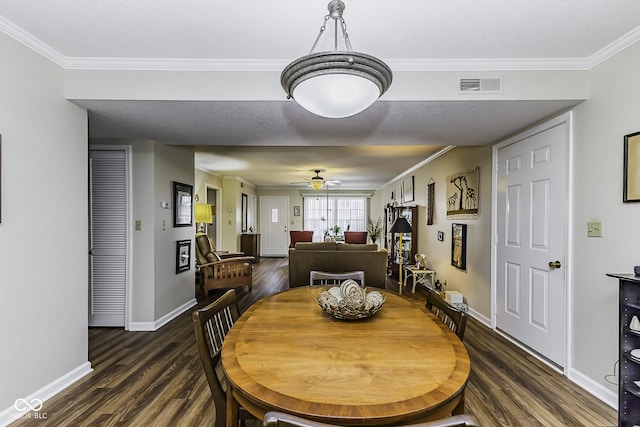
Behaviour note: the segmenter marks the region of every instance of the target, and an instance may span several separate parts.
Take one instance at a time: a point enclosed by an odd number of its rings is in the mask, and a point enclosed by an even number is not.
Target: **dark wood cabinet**
[[[640,377],[640,357],[634,357],[635,353],[640,353],[640,331],[630,328],[634,316],[640,319],[640,276],[617,274],[606,274],[619,280],[619,381],[618,426],[622,427],[640,425]],[[637,351],[632,355],[633,349]]]
[[[260,261],[260,234],[241,234],[241,250],[245,255],[254,257],[256,263]]]
[[[399,207],[389,206],[385,208],[385,227],[384,231],[385,239],[385,247],[389,253],[387,273],[391,276],[397,276],[399,273],[399,264],[401,255],[403,259],[403,265],[415,263],[415,256],[417,252],[418,232],[418,210],[417,206],[409,206]],[[390,233],[389,231],[395,221],[399,216],[403,216],[412,226],[412,233],[403,233],[402,238],[402,254],[400,254],[400,235],[396,233]]]

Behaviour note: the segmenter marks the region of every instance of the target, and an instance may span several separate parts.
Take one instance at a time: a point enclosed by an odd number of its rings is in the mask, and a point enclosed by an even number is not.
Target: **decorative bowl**
[[[336,319],[345,320],[353,320],[364,319],[372,316],[378,311],[385,301],[384,295],[377,291],[367,292],[354,281],[349,279],[343,282],[338,286],[330,288],[322,292],[315,297],[316,301],[324,311]]]

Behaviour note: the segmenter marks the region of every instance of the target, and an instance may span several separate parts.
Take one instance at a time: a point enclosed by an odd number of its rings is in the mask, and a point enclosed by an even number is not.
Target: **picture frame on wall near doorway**
[[[185,227],[192,226],[193,218],[193,209],[192,205],[193,195],[193,186],[186,184],[173,181],[173,205],[174,227]]]

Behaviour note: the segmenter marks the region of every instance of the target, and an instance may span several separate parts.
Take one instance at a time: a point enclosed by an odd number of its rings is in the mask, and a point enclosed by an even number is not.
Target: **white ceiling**
[[[377,188],[449,144],[478,145],[494,142],[532,123],[570,107],[579,101],[383,101],[353,118],[334,120],[315,117],[284,98],[280,101],[165,101],[89,100],[78,102],[90,111],[90,137],[95,138],[136,138],[199,146],[203,153],[216,153],[197,157],[201,167],[238,175],[258,185],[279,186],[313,175],[308,169],[325,168],[325,178],[343,180],[342,188]],[[0,4],[0,29],[67,69],[188,69],[280,71],[288,62],[308,52],[323,21],[328,0],[306,1],[295,0],[265,1],[142,0],[130,1],[96,0],[3,0]],[[346,0],[344,16],[354,49],[380,57],[394,70],[588,69],[640,38],[640,0],[493,0],[484,2],[475,0]],[[273,155],[274,147],[258,152],[256,146],[287,146],[286,154]],[[249,167],[232,169],[230,157]]]

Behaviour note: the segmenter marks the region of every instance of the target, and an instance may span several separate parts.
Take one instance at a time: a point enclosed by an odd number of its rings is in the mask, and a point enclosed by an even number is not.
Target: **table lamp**
[[[196,224],[198,224],[198,228],[197,233],[205,233],[205,224],[213,224],[213,213],[212,206],[208,204],[195,204],[195,211],[194,215]]]
[[[405,217],[399,216],[394,222],[389,231],[394,234],[399,232],[399,253],[400,257],[399,262],[399,293],[402,294],[402,290],[403,282],[402,278],[403,262],[403,233],[412,233],[413,229]]]

